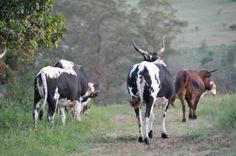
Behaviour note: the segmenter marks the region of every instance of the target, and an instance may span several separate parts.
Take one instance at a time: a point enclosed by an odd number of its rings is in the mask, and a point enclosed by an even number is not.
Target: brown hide
[[[183,118],[182,121],[185,122],[186,122],[185,113],[185,99],[188,104],[189,108],[189,118],[191,119],[195,119],[197,118],[196,111],[197,105],[199,100],[201,96],[206,90],[210,90],[211,88],[210,82],[211,80],[211,73],[207,70],[196,71],[192,70],[183,70],[179,72],[178,72],[176,77],[175,84],[175,91],[177,96],[180,100],[182,105],[183,114]]]

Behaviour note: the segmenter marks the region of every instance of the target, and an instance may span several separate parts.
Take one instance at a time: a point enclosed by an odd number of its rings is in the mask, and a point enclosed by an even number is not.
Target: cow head
[[[213,84],[212,82],[215,82],[211,80],[211,73],[215,72],[216,71],[218,70],[216,69],[209,71],[205,69],[200,71],[199,70],[199,74],[203,81],[205,86],[206,90],[212,90]],[[212,91],[215,92],[216,95],[216,91]]]
[[[210,91],[213,96],[217,95],[216,94],[216,86],[215,82],[211,80],[210,83],[210,87],[211,87]]]
[[[161,43],[161,49],[160,47],[159,51],[155,52],[152,53],[144,50],[137,46],[133,40],[133,45],[134,49],[138,52],[143,56],[145,61],[153,62],[160,58],[160,57],[164,51],[165,49],[164,38],[163,36]]]
[[[90,102],[91,98],[94,98],[98,96],[98,94],[100,91],[95,90],[98,88],[98,84],[97,83],[89,82],[88,84],[88,88],[86,93],[82,98],[81,102],[83,107],[82,112],[83,113],[85,113],[89,111],[90,106]]]

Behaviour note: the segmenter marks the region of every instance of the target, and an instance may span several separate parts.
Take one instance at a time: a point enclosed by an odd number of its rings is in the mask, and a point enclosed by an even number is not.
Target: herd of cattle
[[[143,56],[144,60],[132,66],[129,71],[127,81],[127,86],[130,97],[130,104],[134,109],[138,123],[139,131],[139,136],[138,141],[146,144],[150,144],[150,140],[153,136],[152,131],[154,116],[153,109],[155,105],[161,106],[161,138],[168,138],[165,123],[166,115],[169,105],[173,105],[176,98],[180,99],[182,105],[183,115],[182,121],[186,123],[185,112],[185,100],[189,107],[189,119],[197,119],[196,111],[197,105],[204,92],[208,90],[214,95],[216,94],[216,85],[211,79],[211,73],[217,71],[215,70],[208,71],[208,70],[195,71],[186,69],[178,72],[175,81],[173,78],[166,64],[160,59],[165,49],[164,37],[161,43],[161,47],[159,51],[151,53],[140,48],[133,42],[133,48]],[[60,60],[53,65],[42,68],[36,76],[34,86],[34,105],[33,116],[35,127],[37,126],[38,119],[41,119],[43,115],[43,109],[46,103],[48,103],[48,122],[52,125],[54,125],[54,117],[57,111],[60,111],[62,125],[66,123],[65,109],[71,111],[75,120],[80,120],[80,115],[89,109],[89,102],[91,98],[95,98],[98,94],[97,88],[97,84],[90,82],[82,66],[66,60]],[[145,136],[143,136],[141,106],[146,105],[145,116]],[[43,104],[39,103],[42,98],[44,100]]]

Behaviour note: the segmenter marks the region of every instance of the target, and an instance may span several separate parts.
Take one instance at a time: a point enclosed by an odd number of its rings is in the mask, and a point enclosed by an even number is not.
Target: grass
[[[188,121],[184,123],[181,122],[182,113],[178,100],[176,103],[177,108],[171,108],[167,115],[167,129],[169,132],[170,138],[165,141],[160,138],[159,132],[159,127],[155,127],[160,123],[159,114],[159,109],[155,109],[156,119],[154,125],[154,138],[150,147],[146,147],[137,142],[138,133],[135,116],[133,111],[128,104],[124,105],[98,106],[93,105],[90,114],[82,116],[82,121],[78,123],[72,120],[71,115],[67,113],[67,123],[65,127],[62,126],[59,119],[59,114],[56,119],[55,128],[49,127],[45,117],[39,124],[37,129],[32,128],[33,124],[31,110],[31,102],[24,103],[25,107],[15,99],[7,99],[3,101],[0,106],[0,123],[1,121],[0,133],[1,137],[0,142],[0,155],[71,155],[75,154],[88,155],[109,155],[109,153],[113,155],[142,155],[146,153],[152,154],[158,151],[161,154],[172,155],[175,151],[175,155],[184,155],[193,154],[199,152],[204,155],[206,153],[209,155],[220,155],[227,151],[227,155],[233,155],[236,151],[235,142],[236,144],[236,134],[235,130],[236,122],[236,105],[234,102],[236,99],[236,94],[230,95],[221,95],[214,97],[205,97],[200,101],[197,113],[199,118],[195,121]]]
[[[228,45],[229,44],[235,44],[236,41],[234,37],[235,33],[228,28],[235,23],[236,19],[235,15],[236,13],[235,6],[236,8],[236,3],[231,0],[191,0],[187,1],[183,0],[170,0],[170,1],[174,8],[178,10],[177,13],[177,18],[187,21],[189,25],[184,31],[181,35],[180,34],[175,42],[175,47],[181,48],[190,47],[198,47],[205,41],[208,45],[212,46],[224,44]]]

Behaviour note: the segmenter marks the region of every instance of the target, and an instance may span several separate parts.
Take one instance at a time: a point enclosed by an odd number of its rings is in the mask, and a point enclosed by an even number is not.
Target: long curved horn
[[[136,45],[134,41],[132,42],[133,44],[133,46],[135,50],[145,56],[145,55],[149,55],[150,54],[146,51],[140,48]]]
[[[6,52],[6,47],[1,55],[0,53],[0,59],[4,57],[2,56],[4,56]]]
[[[159,51],[157,52],[156,52],[158,56],[159,54],[159,56],[164,52],[165,48],[164,37],[163,35],[161,43],[161,47]]]
[[[212,73],[218,70],[219,69],[215,69],[207,72]]]

